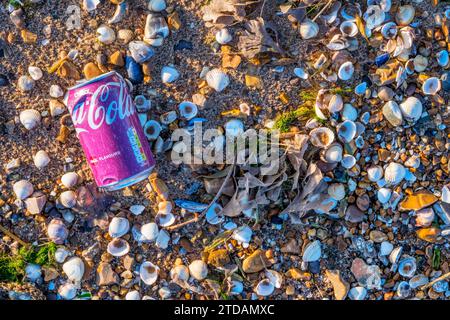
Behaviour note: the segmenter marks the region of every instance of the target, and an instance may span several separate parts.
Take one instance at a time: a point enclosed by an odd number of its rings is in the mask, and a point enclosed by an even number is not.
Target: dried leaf
[[[365,31],[365,27],[363,22],[361,18],[357,15],[355,15],[356,24],[361,35],[365,38],[368,43],[369,41],[369,40]]]

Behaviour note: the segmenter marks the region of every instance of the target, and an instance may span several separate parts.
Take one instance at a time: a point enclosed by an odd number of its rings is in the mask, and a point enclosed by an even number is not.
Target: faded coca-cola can
[[[121,75],[113,71],[77,85],[68,89],[65,98],[65,102],[70,112],[77,136],[80,142],[98,187],[108,191],[114,191],[136,183],[145,179],[149,176],[155,164],[150,148],[137,115],[133,100],[129,93],[128,85]]]

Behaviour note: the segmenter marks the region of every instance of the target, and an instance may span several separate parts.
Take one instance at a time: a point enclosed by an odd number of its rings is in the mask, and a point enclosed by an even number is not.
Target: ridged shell
[[[188,280],[190,275],[189,270],[189,268],[184,265],[177,265],[170,270],[170,275],[171,279],[176,281],[177,280],[186,281]]]
[[[335,143],[328,147],[328,148],[325,152],[324,158],[326,162],[331,163],[336,163],[341,161],[342,160],[343,150],[342,146],[340,144],[336,143]]]
[[[333,131],[326,127],[318,127],[320,128],[313,129],[309,134],[311,143],[315,146],[321,148],[326,148],[331,145],[334,141],[335,137]]]
[[[18,199],[23,200],[29,197],[34,191],[33,185],[28,181],[26,180],[21,180],[16,182],[15,182],[13,186],[13,191]]]
[[[271,281],[268,279],[263,279],[265,280],[261,280],[257,285],[255,289],[255,293],[260,296],[268,296],[272,294],[274,292],[275,288]]]
[[[41,121],[41,117],[40,113],[36,110],[32,109],[28,109],[22,111],[19,116],[19,119],[21,123],[27,130],[31,130],[37,126]]]
[[[201,260],[194,260],[189,266],[189,271],[191,276],[196,279],[200,281],[206,278],[208,274],[208,268],[206,263]]]
[[[231,34],[227,28],[223,28],[216,32],[215,38],[218,43],[223,45],[228,43],[231,42],[232,38],[232,36]]]
[[[80,282],[83,277],[85,270],[85,266],[83,261],[78,257],[73,257],[63,264],[62,268],[64,272],[67,276],[70,281],[76,282]]]
[[[114,30],[108,26],[104,25],[103,25],[99,27],[96,32],[98,41],[105,44],[111,44],[115,41],[116,37]]]
[[[43,150],[39,150],[34,156],[33,160],[35,165],[38,169],[42,169],[48,165],[50,161],[50,159],[47,152]]]
[[[156,223],[150,222],[152,223],[149,223],[142,225],[140,231],[142,235],[144,243],[145,242],[147,241],[150,242],[156,241],[157,238],[159,233],[159,229]]]
[[[317,36],[319,31],[319,27],[318,24],[311,20],[306,18],[300,25],[299,30],[300,30],[300,34],[303,39],[309,39],[313,38]]]
[[[156,282],[158,278],[159,272],[159,267],[148,261],[144,261],[141,265],[139,269],[140,278],[145,284],[150,286]]]
[[[121,237],[126,234],[129,230],[130,228],[130,224],[128,220],[128,219],[121,217],[114,217],[111,221],[108,228],[109,235],[113,238],[117,238]]]
[[[213,88],[215,91],[220,92],[224,90],[229,84],[230,80],[227,74],[223,72],[219,69],[214,69],[210,71],[206,74],[205,78],[209,87]]]
[[[139,292],[140,291],[134,290],[130,291],[125,295],[125,300],[133,301],[140,300],[141,300],[141,296]]]
[[[355,138],[357,132],[357,128],[355,123],[353,121],[349,120],[345,120],[344,122],[340,123],[337,127],[337,134],[339,139],[345,143],[349,143],[350,142]]]
[[[385,118],[392,126],[398,126],[402,125],[403,121],[402,111],[401,110],[398,104],[394,101],[388,101],[383,107],[382,111]]]
[[[72,208],[76,205],[77,201],[76,193],[73,191],[69,191],[71,190],[62,192],[59,198],[60,204],[67,208]]]
[[[398,184],[404,179],[406,174],[406,170],[403,166],[403,165],[393,162],[392,162],[385,168],[384,177],[384,178],[388,184],[394,185]]]
[[[352,62],[351,61],[347,61],[341,65],[338,71],[338,75],[339,79],[346,81],[351,79],[354,73],[354,66]]]
[[[66,239],[67,239],[69,232],[63,221],[60,219],[56,218],[51,220],[47,227],[47,234],[50,240],[52,241],[56,244],[63,244]]]
[[[373,165],[367,169],[367,171],[368,179],[373,182],[376,182],[383,178],[383,169],[381,166],[377,165]]]
[[[322,253],[321,248],[321,244],[319,240],[317,240],[307,244],[305,248],[303,253],[302,258],[304,262],[313,262],[318,261],[321,257]]]
[[[130,246],[126,240],[119,238],[115,238],[107,244],[107,252],[111,254],[112,256],[119,257],[126,255],[130,250]]]
[[[380,203],[383,204],[387,203],[390,199],[392,194],[392,190],[387,188],[382,188],[377,191],[377,198]]]
[[[63,185],[64,186],[69,189],[73,187],[78,183],[79,177],[77,173],[73,172],[66,172],[61,178],[61,182]]]
[[[435,77],[431,77],[426,80],[425,81],[422,86],[422,92],[427,95],[434,95],[441,90],[441,81],[437,78]]]
[[[417,267],[416,263],[416,259],[412,257],[406,257],[399,261],[398,270],[399,274],[404,277],[410,278],[414,276],[414,274],[416,271]]]

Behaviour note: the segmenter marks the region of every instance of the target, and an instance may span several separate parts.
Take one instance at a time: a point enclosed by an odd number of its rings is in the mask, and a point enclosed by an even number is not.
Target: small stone
[[[50,113],[52,117],[56,117],[60,115],[66,111],[65,105],[59,101],[55,99],[51,99],[49,103]]]
[[[358,207],[354,205],[349,205],[346,211],[345,218],[345,220],[354,223],[358,223],[363,221],[365,216],[364,212],[361,211]]]
[[[371,240],[376,243],[380,243],[384,241],[388,240],[388,238],[386,234],[380,231],[376,230],[372,230],[369,235]]]
[[[328,279],[332,284],[334,289],[334,295],[336,300],[343,300],[346,298],[350,285],[343,279],[342,278],[339,270],[325,270],[325,273]]]
[[[35,82],[31,77],[27,76],[21,76],[18,81],[18,88],[23,92],[27,92],[33,89]]]
[[[41,213],[47,201],[47,199],[46,195],[40,192],[35,192],[33,195],[25,200],[26,207],[28,212],[32,214],[37,214]]]
[[[57,71],[58,75],[63,78],[66,79],[80,80],[81,76],[79,72],[75,66],[70,62],[68,61],[64,61],[60,66]]]
[[[101,70],[97,67],[97,65],[91,62],[85,65],[83,71],[84,74],[86,79],[89,80],[94,78],[102,74]]]
[[[110,55],[110,56],[108,60],[109,63],[116,66],[121,67],[123,67],[125,64],[124,58],[122,53],[119,51],[117,51]]]
[[[364,212],[368,210],[370,206],[370,199],[368,195],[366,194],[361,195],[363,196],[358,196],[358,198],[356,200],[356,205],[358,208],[359,209]]]
[[[286,272],[286,276],[295,280],[300,280],[307,281],[311,279],[311,275],[309,272],[298,270],[300,269],[295,268],[291,268]]]
[[[258,272],[270,266],[271,264],[266,257],[263,251],[259,249],[258,249],[244,260],[242,266],[244,272],[249,273],[253,273]]]
[[[355,287],[349,290],[348,297],[352,300],[363,300],[366,298],[367,294],[367,289],[366,289],[363,287]]]
[[[222,267],[230,262],[230,257],[229,259],[228,251],[225,249],[219,249],[213,251],[209,253],[208,260],[208,264],[210,264],[216,267]]]
[[[404,211],[408,211],[412,210],[417,211],[432,205],[439,200],[435,195],[427,191],[421,191],[407,196],[406,199],[399,204],[399,210]]]
[[[37,35],[36,34],[25,29],[24,28],[21,32],[21,36],[23,41],[27,44],[31,44],[36,43],[37,39]]]
[[[296,254],[300,254],[300,247],[296,239],[292,238],[287,244],[282,247],[281,248],[281,252],[284,253]]]
[[[58,85],[51,85],[50,88],[49,93],[51,97],[56,98],[62,97],[64,94],[64,92],[62,88]]]
[[[101,262],[103,263],[100,263],[97,269],[97,285],[101,286],[110,285],[114,284],[119,283],[120,280],[119,277],[114,271],[109,263]]]

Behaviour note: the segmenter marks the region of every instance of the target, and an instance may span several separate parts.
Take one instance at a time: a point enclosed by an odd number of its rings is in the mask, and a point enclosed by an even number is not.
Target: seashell
[[[125,66],[127,73],[128,77],[132,83],[136,84],[138,83],[142,83],[144,79],[144,75],[142,70],[142,66],[137,63],[131,56],[126,56],[125,59]]]
[[[65,300],[71,300],[76,297],[77,291],[77,286],[70,282],[66,282],[58,288],[58,294]]]
[[[345,198],[346,194],[345,186],[341,183],[333,183],[328,186],[327,192],[329,196],[338,201],[339,201]]]
[[[63,264],[62,268],[64,272],[67,276],[70,281],[76,282],[80,282],[84,275],[85,270],[85,266],[83,261],[78,257],[73,257]]]
[[[244,287],[242,282],[236,280],[232,280],[231,283],[230,294],[235,295],[240,295],[243,291]]]
[[[42,270],[41,272],[41,268],[39,265],[31,263],[30,263],[26,265],[25,270],[25,276],[28,280],[32,282],[36,282],[41,276]]]
[[[449,285],[447,281],[441,280],[436,282],[432,285],[432,287],[433,291],[437,293],[443,293],[448,291],[449,287]]]
[[[398,285],[396,293],[398,297],[403,299],[408,298],[411,294],[411,287],[410,287],[408,282],[405,281],[401,281]]]
[[[321,249],[321,244],[319,240],[317,240],[307,244],[303,252],[302,259],[305,262],[313,262],[318,261],[321,257],[322,252]]]
[[[344,155],[341,161],[341,164],[344,168],[349,169],[353,168],[355,166],[356,162],[356,158],[352,155],[347,154],[345,155]]]
[[[333,113],[341,111],[343,107],[343,100],[341,95],[335,94],[337,95],[333,95],[328,103],[327,108],[330,112],[331,113]]]
[[[366,26],[365,27],[369,30],[371,30],[381,25],[385,20],[385,12],[381,10],[380,6],[376,5],[372,5],[368,6],[366,11],[363,16],[364,21],[366,22]]]
[[[189,266],[189,271],[191,276],[196,279],[200,281],[206,278],[208,274],[208,268],[206,263],[201,260],[194,260]]]
[[[441,90],[441,80],[435,77],[430,77],[423,83],[422,88],[423,93],[427,95],[434,95],[439,91]]]
[[[205,78],[209,87],[213,88],[215,91],[220,92],[224,90],[229,84],[230,80],[227,74],[223,72],[219,69],[212,69],[206,74]]]
[[[125,1],[122,2],[116,5],[116,9],[112,17],[108,20],[108,24],[111,24],[118,23],[123,20],[123,18],[127,15],[128,11],[128,3]]]
[[[55,261],[59,263],[63,263],[65,260],[70,254],[70,252],[66,249],[62,247],[60,247],[56,249],[55,254]]]
[[[33,160],[35,165],[38,169],[42,169],[48,165],[50,161],[50,159],[46,151],[42,150],[39,150],[34,156]]]
[[[295,68],[294,69],[294,74],[298,77],[302,79],[307,80],[309,78],[309,74],[302,68],[297,68],[299,67]]]
[[[402,113],[406,120],[413,122],[417,121],[421,116],[422,114],[422,104],[419,99],[418,99],[414,97],[408,97],[405,101],[400,104],[400,109]]]
[[[198,111],[197,105],[194,104],[194,103],[187,101],[183,101],[185,102],[180,103],[178,107],[179,112],[181,117],[186,118],[184,119],[189,120],[193,118],[197,115]]]
[[[257,285],[255,289],[255,293],[260,296],[268,296],[272,294],[274,292],[275,288],[275,287],[269,279],[263,279],[265,280],[261,280]]]
[[[367,169],[367,175],[369,180],[373,182],[376,182],[383,178],[383,169],[381,166],[377,165],[373,165]]]
[[[349,48],[350,44],[349,40],[347,39],[343,36],[339,34],[336,34],[336,35],[332,37],[330,41],[327,45],[326,47],[330,50],[337,51],[343,50]]]
[[[158,14],[150,14],[147,16],[146,23],[144,33],[144,41],[149,44],[153,46],[161,46],[163,42],[164,38],[168,36],[170,31],[167,23],[164,17]]]
[[[96,32],[97,34],[97,40],[105,44],[111,44],[115,41],[116,37],[115,33],[113,29],[105,25],[103,25],[99,27]]]
[[[389,53],[385,53],[380,55],[375,58],[375,63],[377,67],[381,67],[382,66],[390,59],[390,55]]]
[[[154,140],[158,138],[162,129],[161,125],[156,121],[154,120],[149,120],[144,126],[144,133],[148,140]]]
[[[183,209],[184,209],[190,212],[195,213],[201,212],[205,210],[208,206],[207,204],[204,204],[192,201],[186,200],[176,199],[178,200],[174,200],[175,204]]]
[[[381,29],[381,33],[385,39],[394,39],[396,36],[398,32],[397,25],[393,22],[387,22],[387,23],[383,25]]]
[[[52,241],[56,244],[63,244],[66,239],[67,239],[69,232],[63,221],[60,219],[56,218],[51,220],[47,227],[47,234],[50,240]]]
[[[155,219],[156,223],[161,226],[163,227],[167,227],[172,225],[175,221],[176,218],[175,217],[172,213],[163,213],[160,212],[156,215]]]
[[[107,252],[113,256],[118,257],[120,257],[126,255],[129,251],[130,250],[130,246],[127,241],[121,238],[115,238],[107,244]]]
[[[50,113],[52,117],[56,117],[62,114],[66,111],[66,109],[65,105],[58,101],[59,100],[52,99],[49,101],[49,105]]]
[[[417,211],[416,212],[416,226],[427,227],[432,226],[430,225],[434,222],[435,214],[433,208],[429,207],[430,208],[424,208]]]
[[[33,89],[35,82],[31,77],[24,75],[25,76],[21,76],[18,80],[18,88],[23,92],[27,92]]]
[[[353,75],[354,71],[354,66],[352,62],[348,61],[341,65],[338,71],[338,75],[339,79],[346,81],[351,79]]]
[[[436,58],[439,66],[444,67],[444,68],[448,66],[450,61],[450,59],[449,54],[447,50],[442,50],[437,53]]]
[[[156,12],[160,12],[166,9],[167,6],[165,0],[150,0],[148,5],[148,9],[151,11]]]
[[[33,185],[28,181],[26,180],[21,180],[16,182],[15,182],[13,186],[13,191],[18,199],[23,200],[29,197],[34,191]]]
[[[97,6],[100,4],[100,0],[83,0],[83,9],[84,9],[89,12],[96,10]]]
[[[77,201],[76,193],[73,191],[69,191],[71,190],[62,192],[59,198],[59,200],[60,204],[67,208],[72,208],[76,205]]]
[[[158,236],[159,232],[159,229],[156,223],[150,222],[152,223],[149,223],[142,225],[140,231],[142,235],[144,243],[145,242],[152,242],[156,240]]]
[[[356,108],[354,108],[351,104],[347,103],[345,103],[341,115],[343,120],[345,120],[356,121],[358,116],[358,112]]]
[[[265,274],[268,280],[272,283],[275,288],[281,288],[283,282],[283,278],[281,274],[278,272],[274,270],[266,270]]]
[[[156,282],[158,278],[159,272],[159,267],[148,261],[144,261],[141,265],[139,269],[140,278],[145,284],[150,286]]]
[[[133,39],[134,35],[133,31],[132,31],[128,29],[120,29],[117,34],[117,38],[120,40],[125,44],[129,43],[132,39]]]
[[[395,247],[391,252],[389,256],[389,260],[391,263],[392,264],[396,264],[399,260],[403,252],[403,248],[401,247]]]
[[[129,230],[130,229],[130,225],[128,219],[121,217],[114,217],[111,221],[109,225],[108,231],[109,235],[113,238],[119,238],[126,234]]]
[[[411,5],[405,5],[403,6],[399,6],[396,13],[395,19],[398,25],[403,26],[409,25],[413,20],[415,16],[415,8]]]
[[[356,125],[353,121],[349,120],[345,120],[344,122],[340,123],[337,127],[337,134],[339,139],[345,143],[349,143],[350,142],[355,138],[357,130]]]
[[[160,122],[165,125],[168,125],[173,122],[178,118],[177,113],[174,111],[170,111],[165,113],[160,116]]]
[[[243,134],[244,132],[244,123],[239,119],[232,119],[226,122],[224,127],[226,136],[231,137],[237,137]]]
[[[357,25],[354,22],[350,21],[345,21],[341,23],[340,28],[341,33],[345,36],[349,37],[353,37],[357,35],[358,31]]]
[[[419,72],[419,73],[425,71],[428,65],[428,60],[426,57],[419,55],[417,55],[413,60],[414,71]]]
[[[210,206],[210,207],[206,212],[205,217],[207,222],[210,224],[214,225],[222,223],[224,221],[224,217],[221,215],[219,215],[222,210],[223,210],[222,206],[216,203],[215,203]]]
[[[137,204],[139,205],[134,205],[130,206],[129,211],[131,211],[132,214],[136,216],[142,214],[142,212],[145,210],[145,206],[141,205]]]
[[[141,296],[139,292],[140,291],[134,290],[130,291],[125,295],[125,300],[135,301],[136,300],[141,300]]]
[[[365,95],[367,88],[368,90],[368,86],[367,82],[363,82],[359,84],[355,87],[354,93],[355,91],[355,94],[360,95],[360,96]]]
[[[164,200],[158,203],[158,213],[164,214],[168,214],[172,212],[173,207],[171,202],[169,201]]]
[[[31,130],[37,126],[41,121],[41,117],[40,113],[36,110],[32,109],[26,109],[21,112],[19,116],[19,119],[21,123],[27,130]]]
[[[33,66],[29,66],[28,68],[28,72],[30,76],[34,81],[38,81],[39,80],[43,77],[43,73],[41,69],[38,67]]]
[[[326,162],[331,163],[336,163],[341,161],[342,160],[343,150],[342,146],[340,144],[336,143],[334,143],[325,151],[324,158]]]
[[[334,141],[335,137],[333,131],[326,127],[318,127],[320,128],[313,129],[309,134],[311,143],[315,146],[321,148],[326,148],[330,146]]]
[[[398,126],[402,125],[403,121],[403,118],[401,110],[398,104],[394,101],[388,101],[383,107],[382,111],[385,118],[390,124],[394,126]]]
[[[129,49],[130,53],[133,58],[137,63],[141,64],[147,61],[154,55],[154,51],[149,45],[142,41],[131,41],[129,44]]]
[[[358,301],[363,300],[366,298],[367,294],[367,289],[363,287],[359,286],[358,287],[354,287],[350,289],[348,293],[348,298],[349,296],[350,300],[356,300]]]
[[[387,188],[382,188],[377,191],[377,198],[380,203],[383,204],[387,203],[390,199],[392,194],[392,190]]]
[[[317,36],[319,31],[319,27],[317,23],[307,18],[306,17],[300,24],[299,28],[300,34],[303,39],[309,39],[313,38]]]
[[[178,70],[173,67],[169,66],[164,66],[162,69],[161,74],[161,78],[163,83],[171,83],[175,81],[180,77],[180,72],[179,74]]]
[[[408,256],[399,261],[398,267],[398,271],[401,276],[409,278],[413,277],[415,272],[416,272],[417,267],[415,258]]]
[[[216,32],[215,38],[218,43],[223,45],[228,43],[232,41],[232,36],[228,29],[227,28],[223,28]]]
[[[177,265],[170,270],[170,275],[171,279],[177,281],[177,280],[184,281],[188,281],[189,279],[190,274],[189,272],[189,268],[184,265]]]
[[[450,203],[450,185],[448,184],[444,186],[443,186],[442,190],[441,197],[442,202],[446,203]]]
[[[165,249],[168,247],[169,239],[170,241],[170,236],[166,230],[160,230],[160,231],[156,240],[156,245],[158,248]]]
[[[249,243],[251,239],[252,235],[253,232],[252,232],[251,228],[245,225],[246,226],[242,226],[234,230],[231,237],[240,243]]]
[[[409,280],[409,284],[412,289],[416,289],[423,286],[428,284],[429,282],[429,280],[427,276],[423,274],[419,274],[419,275],[414,276]]]
[[[400,164],[393,162],[391,162],[385,169],[384,174],[384,178],[387,183],[391,185],[395,185],[400,183],[405,177],[406,173],[406,169]]]
[[[66,172],[61,178],[61,182],[63,185],[64,186],[69,189],[75,186],[78,182],[79,177],[78,177],[77,173],[73,172]]]
[[[356,20],[356,16],[360,16],[362,15],[359,3],[355,2],[349,2],[342,6],[342,7],[340,11],[341,14],[344,19],[350,21],[354,21]]]
[[[54,98],[58,98],[63,96],[64,94],[64,92],[62,88],[58,85],[51,85],[49,91],[50,96]]]
[[[387,256],[391,253],[393,249],[393,245],[389,242],[387,241],[383,241],[380,246],[380,256]]]

